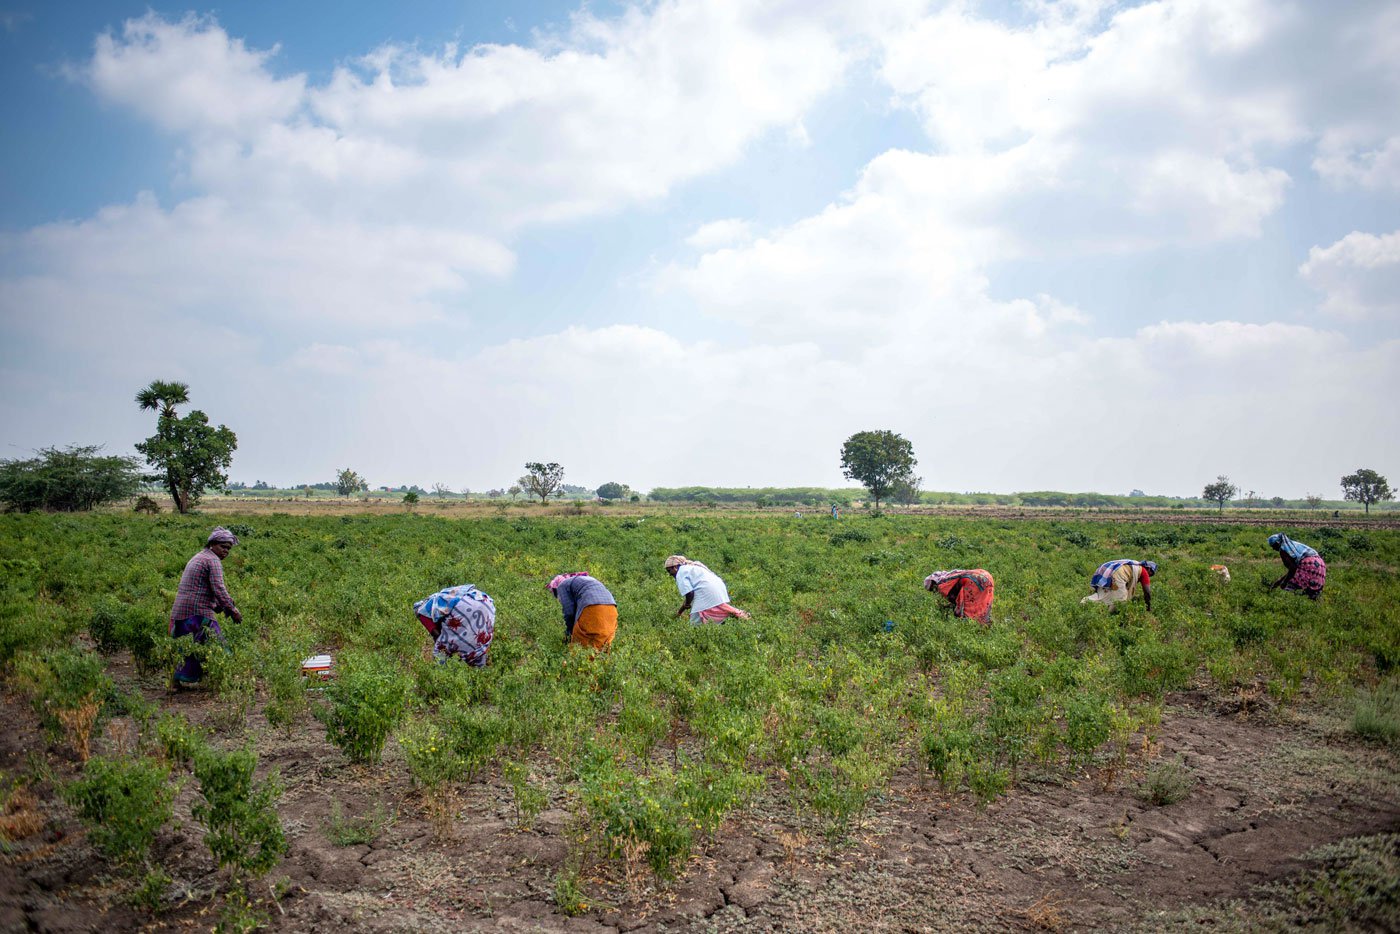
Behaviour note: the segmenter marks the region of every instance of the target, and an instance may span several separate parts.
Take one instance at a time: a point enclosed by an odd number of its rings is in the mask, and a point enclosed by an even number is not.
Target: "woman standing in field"
[[[937,591],[943,595],[951,606],[955,617],[975,619],[987,626],[991,621],[991,608],[994,597],[994,578],[985,569],[957,570],[935,571],[923,580],[925,589],[931,592]]]
[[[485,667],[494,631],[495,606],[491,597],[469,583],[447,588],[413,605],[415,614],[434,639],[434,654],[441,662],[454,657],[474,667]]]
[[[241,614],[225,586],[222,563],[238,540],[232,532],[220,525],[211,532],[203,549],[190,559],[182,572],[169,622],[170,635],[177,639],[190,635],[195,643],[204,644],[210,632],[222,641],[222,633],[214,615],[222,612],[236,623],[241,623]],[[197,655],[190,654],[173,674],[176,685],[198,683],[203,677],[202,663]]]
[[[1143,562],[1131,559],[1116,559],[1098,566],[1091,579],[1092,594],[1082,599],[1080,603],[1093,602],[1112,604],[1132,599],[1134,588],[1140,585],[1147,609],[1151,611],[1151,576],[1157,573],[1157,564],[1151,561]]]
[[[722,622],[730,617],[745,619],[751,618],[748,613],[731,605],[727,588],[723,580],[703,564],[680,555],[672,555],[665,559],[665,569],[676,581],[678,589],[684,600],[676,615],[681,616],[689,612],[691,624],[699,624],[703,622]]]
[[[1267,538],[1269,545],[1277,551],[1286,569],[1286,573],[1271,585],[1270,589],[1280,588],[1292,591],[1300,591],[1315,600],[1319,598],[1326,581],[1326,565],[1319,553],[1309,546],[1292,540],[1284,533],[1275,533]]]
[[[548,584],[548,589],[561,605],[565,628],[565,642],[597,649],[608,649],[615,635],[618,615],[616,601],[604,585],[586,572],[574,572],[555,576]]]

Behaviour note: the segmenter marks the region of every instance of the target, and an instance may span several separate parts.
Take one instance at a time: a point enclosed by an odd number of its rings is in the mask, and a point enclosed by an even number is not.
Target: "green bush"
[[[206,829],[205,841],[218,864],[256,875],[263,875],[274,866],[286,850],[285,836],[275,808],[275,803],[281,792],[274,776],[258,783],[254,777],[258,756],[250,749],[223,752],[207,747],[197,753],[194,762],[194,773],[199,782],[202,799],[193,806],[192,814]]]
[[[346,654],[341,657],[338,675],[328,683],[325,695],[328,705],[316,713],[327,729],[327,738],[350,759],[357,762],[377,762],[381,757],[385,741],[403,716],[408,701],[410,682],[394,661],[377,654]]]
[[[15,662],[16,684],[28,695],[48,734],[55,739],[66,735],[83,760],[87,758],[89,741],[103,710],[114,689],[101,658],[93,653],[76,648],[66,647],[18,656]]]
[[[1194,786],[1195,778],[1180,759],[1156,763],[1150,767],[1138,790],[1138,796],[1143,800],[1154,805],[1161,806],[1173,804],[1186,798]]]
[[[207,731],[190,724],[186,718],[178,713],[168,712],[160,717],[156,724],[156,741],[161,751],[168,762],[185,766],[191,766],[198,754],[207,747]]]
[[[1351,726],[1352,730],[1359,735],[1368,739],[1394,744],[1400,741],[1400,678],[1391,677],[1372,689],[1357,692]]]
[[[72,446],[61,450],[55,447],[38,450],[36,458],[0,460],[0,502],[6,503],[11,510],[80,511],[130,497],[136,493],[143,481],[136,458],[117,456],[99,456],[101,446]]]
[[[73,781],[64,789],[64,797],[89,829],[89,839],[99,852],[123,864],[136,865],[146,859],[157,832],[171,817],[175,786],[170,783],[167,768],[146,757],[98,757],[87,761],[82,777]]]

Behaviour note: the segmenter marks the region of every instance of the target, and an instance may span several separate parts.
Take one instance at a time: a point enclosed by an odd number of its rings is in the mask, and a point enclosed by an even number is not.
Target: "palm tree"
[[[188,384],[180,382],[169,382],[155,379],[148,387],[138,392],[135,398],[142,410],[160,410],[159,419],[175,418],[175,406],[189,402]]]

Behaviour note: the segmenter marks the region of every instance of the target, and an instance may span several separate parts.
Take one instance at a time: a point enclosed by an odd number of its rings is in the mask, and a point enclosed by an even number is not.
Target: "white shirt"
[[[725,583],[713,572],[695,565],[683,565],[678,569],[675,580],[682,597],[694,592],[694,598],[691,605],[691,621],[698,620],[700,612],[729,602],[730,598]]]

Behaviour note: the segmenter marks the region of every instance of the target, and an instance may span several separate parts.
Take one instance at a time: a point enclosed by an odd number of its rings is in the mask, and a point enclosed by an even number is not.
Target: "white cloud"
[[[469,225],[480,232],[591,215],[662,197],[675,185],[736,161],[750,142],[767,131],[796,126],[803,112],[839,79],[850,58],[830,23],[793,9],[764,10],[750,4],[672,0],[604,19],[580,12],[565,33],[541,39],[536,46],[491,45],[430,51],[387,45],[337,69],[325,85],[310,85],[303,74],[281,78],[274,75],[275,51],[252,51],[210,19],[189,18],[173,24],[152,13],[127,23],[120,35],[101,36],[86,74],[97,92],[190,139],[188,166],[191,181],[206,191],[232,197],[289,200],[323,213]]]
[[[1379,236],[1354,231],[1327,247],[1311,247],[1307,261],[1299,267],[1300,274],[1310,285],[1324,293],[1323,311],[1343,318],[1358,319],[1393,316],[1400,312],[1400,231]]]
[[[685,239],[686,244],[700,250],[708,250],[746,243],[753,239],[752,225],[748,221],[738,218],[730,218],[704,223]]]

